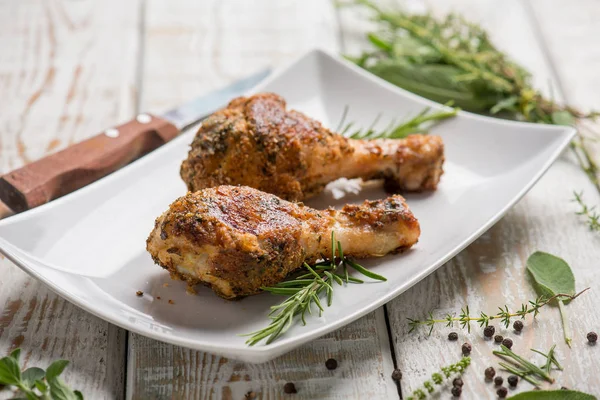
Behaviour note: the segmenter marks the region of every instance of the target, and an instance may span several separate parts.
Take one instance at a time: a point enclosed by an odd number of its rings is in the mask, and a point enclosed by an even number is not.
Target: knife
[[[160,116],[144,113],[138,115],[132,120],[121,125],[109,128],[97,135],[4,175],[0,179],[0,200],[16,213],[33,208],[51,201],[85,186],[117,170],[175,138],[179,133],[226,105],[233,98],[241,95],[269,75],[270,70],[266,69],[226,87],[195,99],[166,112]]]

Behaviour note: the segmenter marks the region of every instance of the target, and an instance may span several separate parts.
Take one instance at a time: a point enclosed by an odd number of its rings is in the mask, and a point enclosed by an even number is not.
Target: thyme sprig
[[[580,210],[576,212],[576,214],[585,217],[587,224],[591,231],[600,232],[600,214],[596,210],[596,206],[588,206],[583,199],[583,191],[579,192],[573,192],[574,197],[572,201],[576,202],[580,206]]]
[[[446,119],[456,116],[460,108],[455,107],[448,110],[436,111],[432,111],[430,107],[427,107],[413,117],[402,122],[398,123],[394,119],[383,129],[374,129],[381,117],[381,113],[376,117],[368,128],[355,128],[355,122],[350,122],[344,125],[348,112],[348,108],[346,105],[336,131],[345,136],[354,139],[360,139],[367,140],[383,138],[392,139],[397,139],[404,138],[410,134],[425,133],[434,125]],[[451,107],[453,103],[449,102],[446,106]]]
[[[520,309],[511,311],[508,306],[498,307],[499,311],[493,315],[493,313],[487,314],[481,311],[478,316],[471,316],[470,311],[468,306],[462,308],[458,317],[449,313],[443,318],[439,319],[435,319],[432,312],[429,313],[429,317],[423,320],[408,318],[410,328],[409,333],[421,326],[428,326],[430,336],[436,324],[444,323],[448,327],[452,327],[455,323],[459,324],[461,328],[465,328],[470,332],[472,322],[478,323],[480,327],[488,326],[491,321],[498,320],[507,328],[510,326],[511,319],[516,317],[523,319],[529,314],[533,314],[534,319],[539,313],[541,308],[547,305],[555,299],[564,299],[573,300],[590,288],[587,288],[574,295],[560,293],[548,298],[542,296],[521,305]]]
[[[323,256],[323,260],[311,266],[304,262],[304,267],[307,272],[292,279],[281,282],[271,287],[262,287],[261,289],[275,294],[289,296],[286,300],[277,305],[271,307],[269,317],[271,321],[267,327],[242,336],[251,336],[245,343],[252,346],[266,339],[266,344],[271,343],[286,332],[299,319],[295,318],[300,314],[300,321],[306,326],[305,316],[306,312],[312,315],[313,305],[318,311],[320,317],[325,310],[320,298],[325,293],[328,307],[332,305],[335,285],[342,285],[352,283],[361,284],[365,281],[349,275],[348,268],[352,268],[367,277],[375,280],[386,281],[386,278],[365,268],[345,255],[340,242],[335,240],[335,235],[332,231],[331,240],[331,254],[330,258]],[[340,267],[343,273],[337,273]]]
[[[435,385],[442,385],[445,380],[453,376],[460,376],[471,363],[471,357],[463,357],[461,360],[454,364],[444,367],[442,367],[440,372],[433,373],[430,379],[423,382],[422,386],[414,391],[406,400],[426,399],[427,395],[435,391]]]
[[[533,351],[544,356],[546,359],[546,363],[541,367],[540,367],[520,356],[504,345],[501,345],[501,351],[495,350],[493,354],[509,362],[508,363],[500,362],[499,365],[507,371],[518,376],[527,381],[536,387],[540,387],[540,379],[544,380],[550,383],[554,383],[555,380],[550,375],[552,365],[556,366],[558,370],[562,370],[562,366],[557,362],[555,355],[555,345],[553,345],[547,354],[535,349],[530,349]]]

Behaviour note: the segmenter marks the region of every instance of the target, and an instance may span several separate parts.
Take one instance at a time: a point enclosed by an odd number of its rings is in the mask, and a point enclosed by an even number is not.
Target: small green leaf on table
[[[558,294],[575,295],[575,279],[572,271],[568,264],[562,259],[551,254],[539,251],[537,251],[530,256],[527,261],[527,270],[533,282],[533,285],[537,293],[545,298],[549,298]],[[566,317],[566,312],[564,306],[568,300],[556,299],[561,316],[564,332],[565,341],[570,347],[572,339],[569,326]]]
[[[16,359],[10,356],[0,359],[0,384],[5,385],[17,385],[21,380],[21,374],[18,362]]]

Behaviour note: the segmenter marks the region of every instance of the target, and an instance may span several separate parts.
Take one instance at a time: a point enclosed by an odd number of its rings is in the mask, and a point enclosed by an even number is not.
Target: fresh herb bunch
[[[0,385],[4,385],[7,387],[15,387],[29,400],[45,399],[43,400],[83,400],[83,395],[78,390],[73,390],[59,377],[66,367],[69,362],[65,360],[58,360],[54,362],[45,371],[41,368],[31,367],[22,372],[19,364],[21,349],[16,349],[8,356],[0,359]]]
[[[555,379],[551,377],[550,373],[553,366],[562,371],[563,367],[558,362],[555,355],[555,345],[552,346],[548,353],[544,353],[538,350],[532,349],[531,350],[545,357],[546,361],[544,365],[540,367],[522,357],[503,345],[501,345],[501,351],[493,351],[493,354],[508,361],[510,364],[502,362],[498,363],[503,369],[522,378],[537,387],[541,386],[539,378],[553,384]]]
[[[429,380],[423,382],[422,387],[415,390],[406,400],[426,399],[427,395],[435,391],[435,385],[442,385],[445,380],[453,376],[458,376],[462,375],[466,368],[471,364],[471,357],[463,357],[461,360],[454,364],[441,368],[441,372],[434,373]]]
[[[457,317],[449,313],[443,318],[439,319],[435,319],[432,312],[429,313],[429,318],[422,320],[408,318],[410,328],[409,333],[421,326],[430,326],[429,333],[430,336],[436,324],[444,323],[448,327],[452,327],[456,323],[470,332],[471,327],[470,323],[474,322],[478,323],[480,327],[487,327],[492,320],[499,320],[507,329],[510,325],[511,319],[517,317],[523,319],[529,314],[533,314],[534,319],[539,313],[541,308],[558,299],[564,299],[573,300],[590,288],[587,288],[574,295],[559,293],[549,298],[545,298],[541,296],[535,300],[522,304],[520,309],[511,311],[506,304],[504,307],[498,307],[499,311],[495,314],[480,312],[479,316],[471,316],[470,311],[468,306],[462,308],[459,316]]]
[[[585,217],[587,224],[591,231],[600,232],[600,214],[596,210],[596,206],[588,206],[583,199],[583,191],[579,192],[574,192],[574,197],[573,201],[577,203],[580,207],[580,210],[576,212],[576,214]]]
[[[320,317],[325,310],[319,298],[325,293],[327,300],[327,306],[331,305],[333,300],[334,282],[340,285],[352,283],[364,284],[362,280],[349,275],[348,268],[352,268],[369,278],[385,282],[386,278],[367,269],[344,255],[341,243],[335,240],[335,235],[332,231],[331,240],[331,258],[323,257],[322,261],[311,266],[304,262],[304,267],[307,272],[292,279],[281,282],[272,287],[262,287],[261,289],[275,294],[289,296],[286,300],[277,305],[271,307],[271,311],[269,315],[271,322],[267,327],[243,336],[251,336],[245,343],[252,346],[265,339],[267,345],[286,332],[297,319],[296,317],[299,313],[301,322],[306,326],[305,313],[312,314],[313,304],[317,307]],[[341,273],[338,273],[338,268],[341,268]]]
[[[563,125],[575,125],[583,120],[596,118],[600,113],[596,112],[585,113],[572,107],[559,104],[545,97],[532,86],[530,74],[501,51],[493,44],[485,30],[457,15],[451,14],[442,19],[438,19],[429,14],[419,15],[410,14],[400,10],[384,10],[369,0],[354,0],[350,2],[373,10],[373,18],[378,25],[378,31],[368,33],[367,37],[374,48],[357,57],[346,57],[359,66],[397,86],[443,104],[452,101],[459,107],[472,112],[488,114],[530,122]],[[600,168],[586,148],[588,138],[580,133],[579,137],[573,141],[571,147],[575,153],[582,168],[600,191],[599,177]]]

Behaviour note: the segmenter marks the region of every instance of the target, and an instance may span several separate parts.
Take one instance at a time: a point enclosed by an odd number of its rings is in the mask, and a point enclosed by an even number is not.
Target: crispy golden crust
[[[247,98],[241,97],[232,101],[228,107],[215,113],[202,124],[193,141],[187,158],[181,165],[181,175],[191,191],[225,184],[244,185],[253,187],[289,200],[303,200],[320,193],[326,184],[341,177],[370,179],[383,178],[393,182],[397,190],[427,190],[435,188],[442,172],[443,156],[443,145],[439,137],[414,135],[402,140],[379,140],[369,141],[351,140],[327,130],[318,122],[294,110],[287,110],[284,99],[272,93],[262,93]]]
[[[321,212],[300,204],[288,202],[277,197],[248,187],[220,186],[188,194],[176,200],[165,213],[156,220],[154,228],[147,241],[147,248],[156,263],[169,271],[171,275],[185,280],[192,284],[201,283],[211,286],[216,293],[225,298],[231,299],[257,293],[262,286],[270,286],[283,280],[289,273],[302,266],[305,261],[311,263],[331,251],[329,239],[332,229],[343,244],[347,254],[358,257],[377,256],[407,248],[417,242],[420,231],[418,223],[406,205],[403,198],[397,195],[384,200],[343,207],[342,211],[329,210]]]

